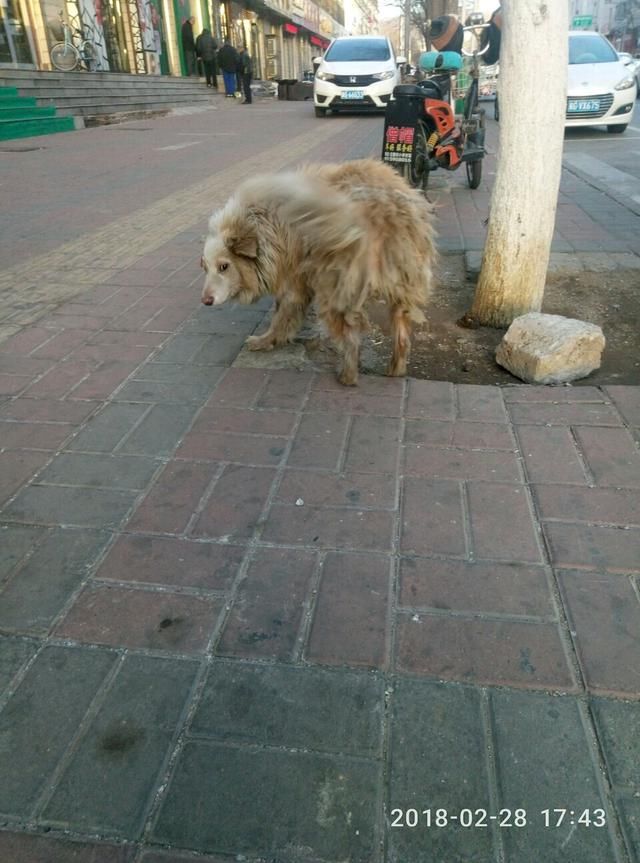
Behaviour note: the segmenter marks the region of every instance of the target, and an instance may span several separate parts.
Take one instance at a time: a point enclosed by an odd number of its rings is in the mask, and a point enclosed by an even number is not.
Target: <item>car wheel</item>
[[[607,125],[607,132],[617,134],[621,134],[625,132],[627,128],[627,125],[619,124],[615,124],[613,125]]]
[[[322,118],[320,117],[325,117],[327,113],[327,109],[326,108],[322,108],[314,105],[314,109],[315,117]]]

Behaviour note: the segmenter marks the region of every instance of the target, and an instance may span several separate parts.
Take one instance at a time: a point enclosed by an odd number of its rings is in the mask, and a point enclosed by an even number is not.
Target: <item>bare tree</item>
[[[424,41],[425,50],[429,50],[430,42],[429,34],[431,21],[438,16],[446,14],[456,14],[458,7],[458,3],[454,0],[410,0],[410,20],[412,28],[420,32]],[[403,0],[397,0],[394,4],[404,15],[406,4]],[[496,0],[497,6],[500,0]]]
[[[501,113],[498,167],[490,205],[490,217],[480,276],[472,307],[461,323],[502,327],[510,324],[515,317],[541,308],[553,234],[561,171],[566,98],[568,51],[568,3],[556,0],[503,0],[499,92]]]

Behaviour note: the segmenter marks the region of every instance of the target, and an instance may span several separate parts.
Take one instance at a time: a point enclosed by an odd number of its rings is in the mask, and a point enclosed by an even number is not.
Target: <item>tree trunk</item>
[[[562,162],[568,61],[568,4],[560,0],[503,0],[499,91],[500,107],[499,157],[490,207],[490,217],[480,276],[469,318],[478,324],[500,327],[508,326],[515,317],[541,308],[553,234]]]

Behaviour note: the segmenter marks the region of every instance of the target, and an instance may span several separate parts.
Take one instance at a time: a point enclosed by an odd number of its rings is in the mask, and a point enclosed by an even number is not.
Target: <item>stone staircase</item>
[[[72,72],[44,71],[2,68],[0,72],[0,95],[0,108],[15,110],[30,108],[45,109],[49,112],[33,114],[31,127],[26,123],[21,128],[5,126],[9,122],[21,123],[29,118],[10,120],[7,114],[4,120],[0,113],[0,138],[23,137],[47,133],[46,123],[50,126],[50,131],[63,131],[52,121],[63,121],[64,129],[114,122],[145,115],[167,113],[171,108],[202,103],[210,105],[215,97],[205,86],[204,79],[154,75],[135,75],[106,72]],[[19,96],[22,105],[6,104]],[[39,128],[33,125],[37,119],[42,124]],[[22,132],[12,135],[10,130]]]
[[[34,97],[21,97],[16,87],[0,85],[0,141],[73,130],[75,126],[73,117],[65,116],[58,116],[55,105],[38,106]]]

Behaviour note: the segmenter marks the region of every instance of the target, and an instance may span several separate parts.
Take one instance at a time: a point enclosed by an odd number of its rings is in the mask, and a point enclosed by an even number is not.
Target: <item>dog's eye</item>
[[[228,268],[229,264],[227,263],[220,263],[218,267],[218,272],[223,273],[221,272],[225,272]]]

